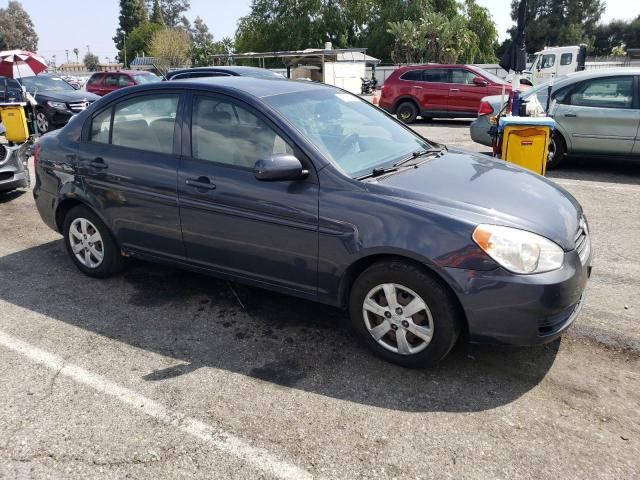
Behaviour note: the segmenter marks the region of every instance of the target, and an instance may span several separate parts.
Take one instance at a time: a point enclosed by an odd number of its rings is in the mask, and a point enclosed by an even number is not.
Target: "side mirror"
[[[256,162],[254,168],[254,174],[257,179],[263,181],[289,181],[302,179],[307,176],[309,172],[303,169],[301,162],[295,156],[287,154],[279,154],[269,156]]]
[[[481,86],[484,87],[488,85],[488,82],[484,79],[480,77],[474,77],[473,80],[473,84],[477,86]]]

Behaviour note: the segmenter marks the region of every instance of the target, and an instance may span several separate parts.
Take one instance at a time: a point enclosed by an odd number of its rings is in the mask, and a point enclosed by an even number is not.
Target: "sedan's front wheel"
[[[352,325],[360,338],[373,352],[389,361],[408,367],[423,367],[437,364],[452,348],[458,337],[462,320],[458,306],[451,292],[434,276],[418,266],[398,261],[390,261],[375,264],[362,273],[353,285],[350,300],[350,314]]]

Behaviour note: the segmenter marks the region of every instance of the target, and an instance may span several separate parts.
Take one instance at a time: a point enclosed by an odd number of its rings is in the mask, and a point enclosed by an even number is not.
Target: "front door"
[[[193,97],[191,112],[191,146],[185,145],[178,175],[178,186],[183,238],[188,259],[197,265],[236,277],[314,295],[317,285],[318,237],[318,183],[312,166],[292,144],[257,112],[249,107],[223,96],[203,95]],[[266,182],[255,179],[253,168],[256,160],[280,153],[295,154],[312,173],[307,179],[296,181]]]
[[[563,98],[562,102],[558,104],[554,114],[558,127],[568,141],[572,152],[603,154],[631,154],[640,122],[640,106],[634,95],[634,76],[627,76],[594,78],[581,83]]]
[[[93,203],[100,206],[100,213],[111,228],[121,246],[148,254],[184,258],[184,251],[180,227],[176,184],[179,159],[179,134],[175,130],[181,95],[177,93],[156,93],[151,95],[137,95],[130,97],[94,115],[79,151],[79,173],[85,183],[85,190]]]
[[[482,98],[488,95],[488,85],[477,85],[473,83],[473,79],[479,75],[469,70],[462,68],[452,68],[450,71],[450,79],[448,103],[448,109],[451,114],[458,112],[464,115],[477,115]]]

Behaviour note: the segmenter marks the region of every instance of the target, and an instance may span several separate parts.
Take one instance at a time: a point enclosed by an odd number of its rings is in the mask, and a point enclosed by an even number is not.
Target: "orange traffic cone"
[[[376,92],[374,92],[372,100],[373,105],[379,105],[379,100],[378,96]]]

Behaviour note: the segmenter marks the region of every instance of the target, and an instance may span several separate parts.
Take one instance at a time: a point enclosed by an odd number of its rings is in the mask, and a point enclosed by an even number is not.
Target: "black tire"
[[[410,124],[414,122],[419,114],[417,106],[412,102],[404,102],[397,106],[396,115],[399,120],[406,124]]]
[[[452,293],[439,279],[422,267],[401,261],[384,261],[373,265],[363,272],[355,281],[351,290],[349,306],[351,325],[362,342],[377,355],[391,362],[410,368],[421,368],[436,365],[454,346],[459,336],[463,319],[457,302]],[[432,337],[422,351],[405,355],[389,350],[373,337],[366,324],[363,309],[364,302],[368,295],[379,286],[385,284],[393,284],[412,290],[425,302],[432,316]],[[396,336],[396,331],[389,331],[381,340],[386,343],[393,343]],[[376,318],[381,324],[385,318],[367,312],[370,324]],[[412,340],[419,346],[421,339],[414,336]],[[397,299],[402,300],[401,295]]]
[[[551,139],[549,147],[549,155],[547,161],[546,170],[552,170],[560,168],[563,164],[565,159],[566,153],[566,144],[562,136],[558,133],[554,132]]]
[[[37,108],[35,116],[35,121],[37,130],[42,134],[46,133],[52,130],[52,125],[51,120],[46,113],[44,109],[40,108]]]
[[[122,270],[126,264],[126,259],[121,255],[120,250],[114,240],[110,231],[95,213],[85,206],[76,206],[67,213],[64,220],[63,232],[66,249],[77,268],[86,275],[97,278],[106,278],[112,276]],[[84,264],[77,258],[73,250],[70,229],[75,220],[84,219],[89,221],[95,228],[99,234],[101,241],[101,249],[103,257],[101,263],[95,267],[91,267]]]

